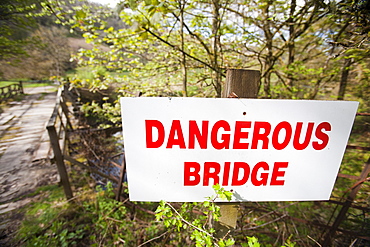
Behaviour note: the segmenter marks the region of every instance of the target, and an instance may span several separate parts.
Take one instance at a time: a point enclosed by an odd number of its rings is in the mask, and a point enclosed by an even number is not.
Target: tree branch
[[[214,71],[221,74],[224,77],[226,77],[226,75],[209,64],[197,58],[182,50],[177,46],[172,44],[169,42],[165,40],[155,33],[150,30],[150,29],[143,26],[142,28],[156,38],[162,42],[169,46],[175,50],[176,50],[184,54],[188,57],[200,63]]]
[[[192,224],[183,218],[180,214],[172,205],[167,202],[165,202],[166,204],[167,205],[176,213],[181,220],[182,221],[188,225],[201,232],[202,232],[207,235],[213,239],[217,240],[211,235],[211,234],[204,230]],[[215,243],[214,242],[215,246],[219,246]]]
[[[211,55],[211,53],[209,49],[202,39],[196,34],[190,30],[190,29],[184,22],[184,26],[185,28],[191,36],[195,37],[201,44],[206,51],[209,56]],[[178,19],[178,15],[177,17],[173,12],[174,17],[177,19]]]

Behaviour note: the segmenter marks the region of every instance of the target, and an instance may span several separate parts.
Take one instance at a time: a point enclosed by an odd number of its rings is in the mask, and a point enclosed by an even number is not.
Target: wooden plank
[[[57,134],[54,125],[50,125],[52,126],[47,126],[47,128],[52,148],[53,148],[54,156],[58,171],[65,194],[67,199],[72,199],[73,195],[69,181],[68,174],[65,166],[63,157],[62,152],[60,148],[58,135]]]
[[[352,175],[344,174],[339,173],[337,176],[338,177],[346,178],[350,179],[357,180],[361,177]]]
[[[62,88],[59,88],[57,95],[56,104],[55,108],[54,109],[50,119],[49,120],[47,124],[48,128],[50,126],[54,126],[55,123],[57,119],[59,107],[60,105],[60,99],[62,92]]]
[[[357,113],[356,116],[370,116],[370,113]]]
[[[117,167],[121,169],[122,166],[111,160],[110,163]]]
[[[366,151],[370,151],[370,147],[364,147],[351,145],[347,145],[346,148],[349,149],[353,149]]]
[[[65,193],[67,199],[73,198],[73,194],[70,185],[69,181],[68,176],[64,162],[64,156],[66,144],[66,138],[67,134],[66,123],[69,124],[72,129],[72,126],[68,120],[68,114],[65,114],[65,109],[63,109],[62,96],[64,87],[60,87],[58,90],[56,102],[53,112],[47,124],[47,129],[49,134],[50,140],[58,170]],[[66,124],[63,122],[65,118]]]
[[[66,121],[67,124],[65,125],[68,126],[72,131],[73,129],[73,127],[69,119],[68,113],[69,113],[67,105],[65,104],[63,94],[60,102],[60,103],[62,110],[63,114],[64,113]]]
[[[24,94],[23,83],[22,81],[19,81],[20,93],[23,94]]]
[[[125,157],[123,154],[122,160],[122,164],[120,173],[120,177],[118,185],[117,193],[116,194],[116,198],[114,198],[118,201],[120,201],[120,197],[122,189],[122,185],[124,180],[125,170]]]

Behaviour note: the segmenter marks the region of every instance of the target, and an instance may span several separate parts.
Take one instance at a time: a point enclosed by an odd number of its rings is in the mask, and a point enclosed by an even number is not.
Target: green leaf
[[[77,10],[76,13],[76,18],[79,20],[84,19],[86,17],[86,13],[82,10]]]
[[[254,237],[247,237],[248,241],[248,246],[251,247],[260,247],[260,245],[257,238],[253,236]]]

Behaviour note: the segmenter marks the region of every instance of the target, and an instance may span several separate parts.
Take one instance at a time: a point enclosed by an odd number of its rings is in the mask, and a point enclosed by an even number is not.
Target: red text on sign
[[[322,150],[329,144],[329,136],[328,134],[331,130],[331,124],[327,122],[316,123],[312,122],[305,123],[301,122],[292,123],[285,121],[280,122],[276,125],[272,125],[268,122],[258,121],[254,122],[248,121],[236,121],[231,124],[224,120],[220,120],[211,125],[208,120],[203,120],[199,125],[195,120],[185,121],[185,124],[180,122],[180,120],[172,120],[171,125],[167,131],[161,121],[157,120],[145,120],[146,148],[159,148],[163,146],[168,149],[176,148],[185,149],[194,149],[199,146],[200,149],[207,149],[211,147],[218,150],[225,149],[269,149],[282,150],[286,148],[290,145],[296,150],[303,150],[311,146],[315,150]],[[187,135],[184,135],[184,125],[187,131]]]
[[[206,186],[218,184],[225,186],[241,186],[250,181],[253,186],[283,186],[285,182],[284,178],[285,174],[284,168],[288,168],[288,162],[275,162],[272,166],[263,161],[258,163],[251,168],[249,164],[245,162],[233,162],[232,169],[231,166],[232,162],[225,162],[221,164],[217,162],[204,162],[203,167],[197,162],[184,162],[184,186],[194,186],[199,185]]]

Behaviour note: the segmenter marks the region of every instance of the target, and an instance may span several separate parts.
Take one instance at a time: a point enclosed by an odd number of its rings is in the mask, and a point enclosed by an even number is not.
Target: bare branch
[[[204,230],[192,224],[183,218],[180,214],[172,205],[167,202],[165,202],[166,204],[167,205],[172,209],[181,220],[182,221],[188,225],[201,232],[207,235],[212,238],[212,239],[217,240],[216,238],[211,235],[211,234]],[[220,246],[215,243],[214,242],[215,246]]]
[[[143,246],[153,241],[162,237],[168,233],[168,231],[167,231],[163,233],[162,234],[147,241],[137,246],[139,247]]]
[[[148,28],[143,26],[142,28],[156,38],[167,45],[174,49],[184,54],[188,57],[200,63],[214,71],[221,74],[224,77],[226,77],[225,73],[224,73],[221,71],[219,71],[208,63],[201,60],[200,59],[193,56],[183,50],[182,50],[177,46],[165,40],[155,33]]]

